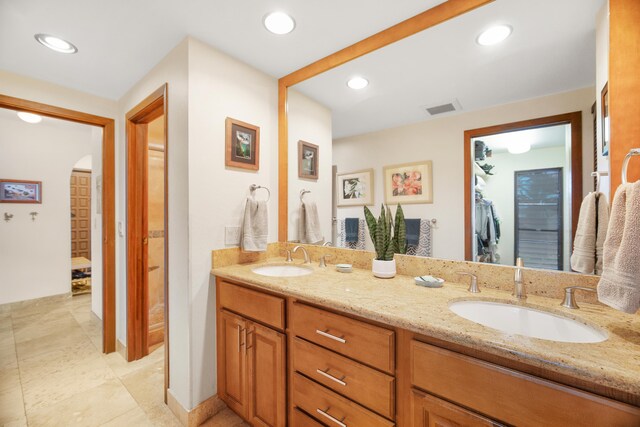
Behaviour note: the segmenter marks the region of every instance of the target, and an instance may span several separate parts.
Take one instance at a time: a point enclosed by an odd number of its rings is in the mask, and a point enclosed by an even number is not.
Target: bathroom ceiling
[[[524,141],[529,143],[532,149],[559,147],[565,146],[567,138],[567,132],[570,127],[569,125],[558,125],[533,129],[522,130],[476,138],[474,140],[482,140],[495,153],[502,153],[508,151],[508,147],[511,143]]]
[[[185,37],[190,35],[275,77],[281,77],[316,60],[443,2],[445,0],[404,0],[400,1],[378,0],[245,0],[223,1],[199,0],[180,1],[174,0],[109,0],[0,0],[0,69],[48,81],[111,99],[118,99]],[[296,28],[291,34],[280,36],[269,33],[261,22],[267,13],[277,10],[287,12],[296,20]],[[48,33],[65,39],[78,46],[79,52],[73,55],[58,54],[39,45],[34,38],[35,33]]]
[[[597,13],[606,0],[499,0],[487,5],[303,82],[293,88],[318,101],[332,110],[333,139],[420,122],[432,118],[422,107],[432,107],[457,100],[462,108],[461,113],[595,85],[595,23]],[[514,31],[506,40],[493,46],[480,46],[476,41],[477,35],[489,26],[504,23],[511,25]],[[356,74],[369,79],[369,86],[359,92],[348,88],[345,82]],[[436,118],[459,114],[454,112],[435,116]]]

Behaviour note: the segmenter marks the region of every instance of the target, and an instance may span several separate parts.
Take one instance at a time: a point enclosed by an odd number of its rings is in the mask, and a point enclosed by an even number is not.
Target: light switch
[[[240,227],[234,226],[225,226],[225,244],[228,245],[238,245],[240,242]]]

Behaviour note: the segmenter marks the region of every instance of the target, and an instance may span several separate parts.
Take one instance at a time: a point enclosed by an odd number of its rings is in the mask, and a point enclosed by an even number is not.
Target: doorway
[[[103,208],[102,223],[102,275],[102,352],[107,353],[115,351],[115,272],[116,268],[115,251],[115,139],[115,123],[113,119],[23,99],[0,94],[0,107],[78,123],[96,126],[102,129],[101,144],[103,167],[102,179],[103,187],[100,202]]]
[[[91,293],[92,284],[91,277],[91,267],[92,255],[91,251],[92,233],[92,203],[91,199],[92,173],[91,169],[79,169],[76,164],[71,174],[70,181],[70,208],[71,250],[72,270],[71,291],[73,296]],[[92,156],[87,156],[90,162]]]
[[[127,329],[127,361],[133,361],[146,356],[164,344],[165,364],[165,393],[168,386],[168,296],[167,193],[167,101],[165,84],[126,114],[127,152]]]

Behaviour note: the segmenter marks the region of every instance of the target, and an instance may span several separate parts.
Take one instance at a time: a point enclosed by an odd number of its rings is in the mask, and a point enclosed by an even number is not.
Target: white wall
[[[7,212],[15,216],[8,222],[0,220],[0,304],[71,292],[70,176],[73,168],[78,160],[92,152],[91,127],[45,118],[40,124],[29,124],[22,121],[12,111],[6,114],[4,109],[0,122],[0,178],[42,181],[42,204],[0,204],[1,215]],[[39,212],[34,222],[31,218],[31,211]]]
[[[192,407],[216,393],[215,286],[211,274],[211,250],[226,247],[224,240],[224,226],[240,226],[250,184],[262,185],[270,189],[268,242],[277,242],[278,161],[277,152],[277,80],[195,39],[189,39],[189,231],[191,318],[191,373]],[[258,172],[225,167],[225,117],[231,117],[260,127],[260,167]],[[259,190],[255,197],[265,197],[264,192]]]
[[[118,117],[123,119],[125,114],[163,84],[168,82],[168,143],[166,152],[168,157],[168,223],[169,253],[168,276],[169,288],[169,317],[170,391],[184,408],[191,408],[190,380],[191,376],[190,361],[190,308],[188,203],[189,199],[188,164],[188,50],[188,42],[186,38],[128,92],[120,99]],[[117,152],[119,203],[117,207],[118,220],[123,223],[122,232],[117,241],[117,259],[120,266],[126,265],[125,227],[126,213],[125,147],[126,141],[124,126],[120,125],[117,136],[119,148]],[[126,345],[126,270],[119,267],[117,275],[117,286],[116,295],[118,311],[117,338]]]
[[[315,201],[317,205],[321,228],[325,241],[330,241],[332,237],[332,202],[332,134],[331,111],[322,105],[298,92],[290,89],[288,93],[289,144],[288,187],[289,194],[288,199],[288,240],[299,240],[298,226],[300,214],[300,200],[299,196],[302,189],[310,190],[312,192],[305,195],[305,200]],[[298,178],[298,143],[299,139],[319,146],[319,171],[317,180]]]
[[[598,168],[599,171],[609,171],[609,156],[602,156],[602,144],[603,138],[601,114],[602,110],[601,99],[601,92],[608,80],[609,60],[609,3],[607,0],[598,13],[596,19],[596,83],[595,90],[597,126]],[[610,193],[610,179],[602,176],[601,181],[600,189],[609,199]]]
[[[376,215],[383,200],[382,168],[386,165],[427,160],[433,160],[433,204],[403,205],[406,218],[435,218],[438,222],[433,232],[433,257],[458,260],[464,259],[464,192],[463,161],[464,131],[471,129],[582,110],[583,158],[583,173],[585,181],[589,178],[592,166],[593,134],[590,110],[594,100],[593,87],[582,89],[513,103],[487,109],[440,118],[392,129],[335,140],[333,147],[333,158],[339,173],[374,167],[375,203],[373,211]],[[338,208],[338,218],[363,217],[362,207]],[[584,194],[591,189],[586,186]],[[368,241],[368,248],[373,246]]]
[[[546,148],[533,149],[526,153],[519,154],[501,153],[496,153],[486,162],[496,167],[491,171],[495,174],[484,177],[486,184],[484,195],[486,199],[493,201],[501,222],[501,237],[498,247],[501,258],[500,265],[515,265],[514,247],[515,229],[514,175],[515,171],[560,167],[564,168],[563,178],[566,182],[568,172],[565,157],[565,147],[559,146]],[[563,210],[566,228],[567,213],[565,205]],[[565,241],[565,247],[564,258],[567,254]]]

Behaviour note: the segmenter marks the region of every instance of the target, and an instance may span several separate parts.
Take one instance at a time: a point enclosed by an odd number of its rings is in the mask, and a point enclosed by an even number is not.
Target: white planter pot
[[[380,260],[375,260],[374,258],[372,266],[372,271],[375,277],[382,278],[393,278],[396,274],[396,263],[395,259],[390,261]]]

